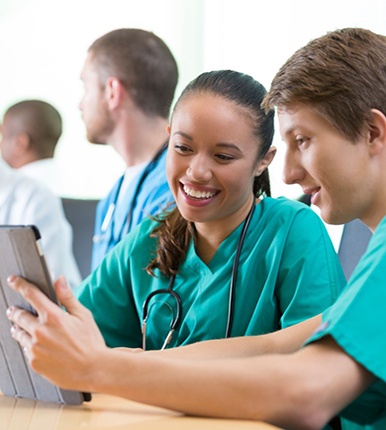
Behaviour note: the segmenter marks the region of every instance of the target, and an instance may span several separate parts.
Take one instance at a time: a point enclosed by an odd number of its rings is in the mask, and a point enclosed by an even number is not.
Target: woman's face
[[[259,145],[253,133],[253,121],[236,104],[221,97],[208,94],[191,94],[181,101],[174,113],[169,131],[170,137],[167,159],[167,176],[170,187],[181,215],[187,220],[197,223],[224,220],[248,212],[253,200],[253,186],[254,178],[265,166],[257,162]]]

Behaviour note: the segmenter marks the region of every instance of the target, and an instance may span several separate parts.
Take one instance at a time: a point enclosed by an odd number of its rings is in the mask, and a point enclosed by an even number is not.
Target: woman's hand
[[[98,356],[107,350],[104,340],[96,324],[90,311],[80,304],[73,294],[66,281],[64,276],[59,277],[55,285],[56,293],[59,301],[65,308],[67,312],[47,298],[36,286],[17,276],[9,276],[8,281],[10,287],[19,292],[33,307],[38,315],[36,316],[26,311],[16,307],[10,307],[7,311],[7,317],[15,324],[11,330],[11,334],[22,346],[32,369],[60,387],[68,389],[76,389],[84,391],[91,391],[92,375]]]

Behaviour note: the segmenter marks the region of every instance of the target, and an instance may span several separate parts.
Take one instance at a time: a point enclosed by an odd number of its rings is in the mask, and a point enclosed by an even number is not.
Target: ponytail
[[[188,221],[182,217],[177,207],[165,216],[161,216],[156,218],[159,224],[151,233],[151,237],[158,239],[156,255],[150,262],[146,269],[151,276],[156,276],[155,269],[158,269],[161,273],[167,277],[177,274],[180,266],[185,259],[191,239],[195,237],[195,229],[193,223]]]
[[[269,175],[268,169],[265,169],[261,175],[255,177],[253,187],[253,192],[256,197],[270,197],[271,195],[271,191]]]

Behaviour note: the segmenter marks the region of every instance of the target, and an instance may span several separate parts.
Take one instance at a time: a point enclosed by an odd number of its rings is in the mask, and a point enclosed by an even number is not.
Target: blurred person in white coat
[[[77,286],[82,280],[72,250],[72,229],[65,217],[60,200],[42,185],[12,169],[0,157],[0,225],[35,225],[41,232],[43,248],[53,280],[63,273],[68,277],[71,287]]]
[[[68,173],[63,170],[55,158],[55,150],[62,133],[62,119],[60,114],[54,106],[42,100],[23,100],[9,107],[5,113],[1,126],[1,136],[0,147],[3,159],[14,169],[19,169],[25,175],[33,178],[48,188],[56,195],[61,196],[68,195],[67,180]]]

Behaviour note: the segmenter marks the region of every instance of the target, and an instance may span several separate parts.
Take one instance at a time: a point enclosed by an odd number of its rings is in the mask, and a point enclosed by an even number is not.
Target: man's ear
[[[260,176],[266,168],[270,165],[274,158],[277,150],[276,147],[271,146],[269,149],[265,156],[264,156],[262,160],[260,160],[255,169],[255,176]]]
[[[14,136],[13,139],[13,146],[15,153],[20,154],[20,155],[26,153],[30,148],[31,144],[31,140],[28,134],[24,132],[23,133],[19,133]]]
[[[380,111],[376,109],[371,109],[368,114],[367,120],[366,141],[368,145],[370,155],[374,156],[380,153],[386,146],[386,116]]]
[[[120,104],[125,90],[122,84],[118,79],[114,77],[109,77],[106,83],[105,90],[105,96],[107,104],[110,110],[111,111],[117,108]]]

